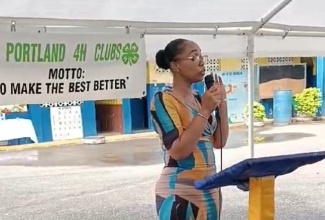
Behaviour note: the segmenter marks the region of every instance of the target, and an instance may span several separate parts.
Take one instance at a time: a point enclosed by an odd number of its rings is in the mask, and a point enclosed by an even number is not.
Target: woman
[[[170,42],[164,50],[160,50],[156,55],[156,62],[159,67],[166,70],[170,69],[173,74],[173,86],[155,94],[151,108],[151,112],[155,128],[161,139],[164,145],[163,149],[165,153],[165,166],[156,185],[156,206],[158,215],[160,220],[186,220],[190,219],[205,220],[214,220],[219,219],[221,207],[221,196],[218,189],[210,190],[196,190],[194,186],[194,181],[211,175],[216,172],[215,160],[213,148],[219,149],[224,147],[228,137],[228,132],[229,128],[228,124],[227,113],[226,93],[223,84],[215,83],[210,89],[206,91],[202,97],[191,89],[193,83],[199,82],[203,80],[205,73],[204,63],[199,46],[195,43],[191,41],[183,39],[177,39]],[[212,114],[216,107],[219,107],[220,120],[216,120],[216,117]]]

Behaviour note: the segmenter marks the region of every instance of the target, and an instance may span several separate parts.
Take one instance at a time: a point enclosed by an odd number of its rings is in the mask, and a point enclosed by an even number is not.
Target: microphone
[[[207,90],[211,88],[212,87],[214,83],[214,79],[213,74],[208,74],[210,75],[205,76],[204,80],[205,82],[205,84],[207,88]]]
[[[215,82],[214,77],[212,72],[211,74],[210,74],[206,76],[205,77],[204,79],[207,90],[211,88],[214,84]],[[219,109],[220,108],[216,107],[215,111],[215,115],[218,119],[219,115]]]

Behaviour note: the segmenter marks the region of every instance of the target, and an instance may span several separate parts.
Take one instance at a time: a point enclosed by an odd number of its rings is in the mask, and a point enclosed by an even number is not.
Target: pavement
[[[95,220],[131,220],[135,219],[148,220],[156,219],[154,199],[154,184],[162,168],[162,154],[159,140],[153,135],[121,141],[115,141],[98,145],[85,145],[81,144],[46,148],[31,149],[15,152],[0,152],[0,220],[72,220],[76,219]],[[290,174],[276,179],[276,220],[318,220],[325,219],[325,161],[316,164],[305,166]],[[324,132],[325,124],[311,124],[309,125],[294,125],[278,127],[266,127],[257,129],[257,135],[264,137],[264,143],[254,145],[256,157],[318,151],[325,151]],[[224,203],[222,220],[247,220],[248,194],[239,190],[235,187],[223,187]],[[233,164],[249,157],[249,150],[245,142],[247,135],[246,129],[232,129],[227,146],[223,152],[224,167],[228,167]],[[215,150],[217,160],[221,153]]]

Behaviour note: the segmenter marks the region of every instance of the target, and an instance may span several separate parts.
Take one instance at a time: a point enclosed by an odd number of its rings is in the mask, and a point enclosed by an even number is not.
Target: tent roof
[[[270,20],[271,23],[293,26],[314,27],[325,27],[325,15],[322,10],[325,6],[325,0],[235,0],[206,0],[202,1],[194,0],[131,0],[96,0],[92,1],[86,0],[57,0],[53,1],[47,0],[2,0],[0,10],[0,20],[4,21],[8,21],[13,18],[21,20],[22,23],[27,23],[32,19],[33,24],[48,25],[52,24],[61,25],[69,20],[70,25],[86,24],[92,22],[99,24],[112,26],[121,25],[132,24],[132,26],[145,26],[144,22],[155,22],[151,25],[155,27],[164,26],[174,27],[179,23],[186,23],[191,24],[197,27],[234,26],[248,26],[254,22],[258,22],[266,14],[277,6],[281,2],[291,2],[280,13]],[[185,24],[179,24],[183,27],[187,27]]]
[[[266,1],[260,0],[206,0],[204,1],[190,0],[185,1],[181,0],[157,0],[153,1],[149,0],[96,0],[92,1],[86,0],[58,0],[54,1],[34,0],[2,0],[0,12],[1,16],[14,17],[49,18],[59,19],[110,20],[148,21],[151,22],[228,22],[255,21],[259,19],[273,4],[279,0],[270,0]]]
[[[262,20],[264,25],[256,34],[255,41],[255,56],[325,56],[325,15],[323,11],[325,0],[206,0],[202,1],[194,0],[113,0],[54,0],[2,0],[0,10],[0,26],[5,25],[5,31],[10,31],[9,27],[12,21],[16,21],[17,26],[24,27],[16,30],[31,31],[36,31],[29,26],[46,26],[45,32],[50,33],[111,33],[113,29],[106,29],[102,27],[122,27],[125,34],[125,26],[131,26],[132,31],[138,30],[142,33],[146,33],[147,57],[153,58],[157,50],[163,48],[171,40],[178,37],[185,37],[199,43],[203,50],[221,57],[245,56],[247,52],[247,42],[246,33],[255,27],[260,27]],[[274,16],[266,17],[271,12],[279,6],[286,6]],[[79,26],[79,30],[72,28],[70,26]],[[211,35],[219,35],[214,39]],[[69,27],[62,30],[62,26]],[[58,30],[53,26],[59,26]]]

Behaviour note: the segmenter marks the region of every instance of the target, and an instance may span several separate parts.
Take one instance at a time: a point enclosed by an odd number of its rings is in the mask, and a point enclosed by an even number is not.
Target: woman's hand
[[[216,81],[212,87],[205,92],[201,98],[202,102],[202,109],[201,107],[202,112],[205,116],[209,117],[212,112],[226,99],[226,91],[220,77],[217,77],[220,79]]]
[[[226,97],[226,90],[224,85],[220,76],[218,76],[218,80],[215,83],[215,84],[217,88],[218,93],[217,96],[220,97],[220,99],[219,97],[220,103],[218,105],[223,101],[225,101]]]

